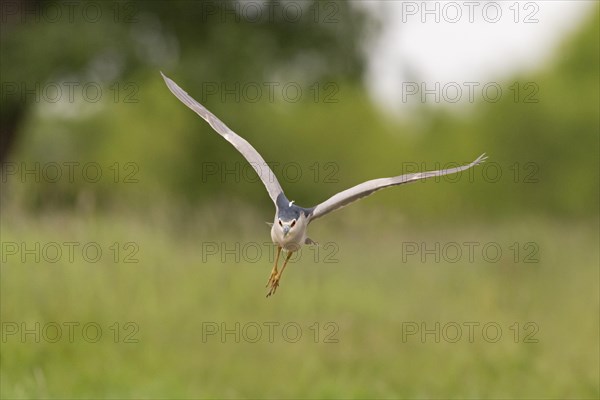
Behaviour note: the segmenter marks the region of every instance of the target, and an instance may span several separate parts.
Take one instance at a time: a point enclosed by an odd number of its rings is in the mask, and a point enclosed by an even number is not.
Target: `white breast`
[[[278,224],[278,219],[276,215],[275,220],[271,230],[271,236],[273,243],[280,246],[287,251],[297,251],[305,244],[306,238],[307,219],[302,215],[297,221],[295,226],[291,229],[286,237],[284,237],[282,228]]]

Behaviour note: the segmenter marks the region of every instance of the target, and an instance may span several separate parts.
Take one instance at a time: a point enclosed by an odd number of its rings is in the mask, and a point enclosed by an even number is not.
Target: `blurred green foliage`
[[[343,2],[328,2],[326,6],[314,1],[294,3],[291,11],[284,13],[280,2],[252,2],[264,6],[262,19],[256,22],[245,5],[235,1],[167,2],[126,1],[94,4],[104,16],[95,24],[79,15],[86,3],[77,3],[73,21],[65,17],[51,23],[44,19],[45,13],[31,11],[52,9],[52,2],[34,1],[15,4],[6,13],[7,22],[2,25],[1,43],[3,56],[12,61],[1,65],[3,92],[1,107],[3,125],[17,132],[17,146],[9,161],[18,163],[94,161],[106,166],[116,161],[133,162],[138,167],[140,184],[135,186],[139,195],[133,200],[148,199],[146,191],[165,193],[166,197],[194,199],[198,197],[209,198],[217,185],[198,185],[198,165],[209,159],[208,155],[221,155],[219,161],[235,160],[235,154],[173,101],[160,79],[159,70],[163,69],[191,90],[205,83],[230,85],[239,82],[271,82],[278,85],[283,78],[295,84],[319,83],[323,80],[343,79],[355,82],[362,75],[364,60],[359,36],[368,22],[365,14]],[[23,197],[30,206],[71,206],[82,192],[88,193],[102,205],[103,200],[121,202],[128,191],[109,183],[89,184],[79,177],[76,181],[9,186],[9,191],[24,190]],[[228,124],[258,122],[254,116],[262,106],[262,113],[270,112],[264,104],[222,104],[218,95],[207,101],[209,108],[240,115],[237,119],[229,118]],[[30,93],[58,84],[65,90],[65,82],[76,82],[76,101],[66,105],[71,110],[67,114],[60,106]],[[100,85],[102,96],[99,102],[82,102],[81,87],[89,82]],[[283,124],[298,121],[288,113],[279,116]],[[251,140],[258,130],[240,131]],[[3,132],[3,148],[8,145],[10,132]],[[8,124],[16,114],[20,118],[13,124]],[[294,18],[294,11],[302,13],[302,18]],[[267,131],[267,139],[275,134]]]
[[[251,213],[223,226],[225,209],[213,208],[186,215],[185,230],[173,217],[170,208],[138,218],[121,212],[94,219],[56,211],[39,218],[13,210],[3,218],[3,241],[21,243],[82,241],[100,243],[106,254],[99,262],[85,263],[78,248],[72,263],[63,258],[58,264],[38,263],[30,256],[21,264],[17,255],[8,256],[10,263],[2,267],[2,321],[23,323],[33,333],[53,323],[61,325],[62,337],[55,343],[43,339],[56,337],[53,329],[21,339],[21,331],[6,336],[0,359],[1,394],[3,398],[484,398],[598,398],[598,280],[597,229],[591,224],[553,222],[548,220],[508,220],[495,224],[450,226],[425,229],[388,219],[384,225],[371,225],[357,219],[344,230],[327,223],[314,225],[310,235],[321,242],[321,252],[314,260],[314,249],[303,248],[301,258],[289,265],[276,296],[265,300],[265,285],[272,259],[267,235],[257,235],[256,227],[263,225],[260,216]],[[472,263],[464,254],[457,263],[436,260],[435,254],[404,256],[401,250],[404,243],[422,243],[431,250],[438,243],[495,243],[505,251],[496,263],[485,262],[482,246],[477,246]],[[134,240],[140,245],[133,257],[138,263],[115,263],[108,246]],[[254,245],[261,249],[235,261],[241,252],[206,254],[206,243],[227,247]],[[407,322],[436,332],[435,324],[449,328],[436,343],[435,334],[402,336]],[[530,264],[524,262],[530,251],[516,255],[507,246],[533,240],[539,248]],[[85,341],[82,330],[91,321],[103,329],[99,342]],[[481,331],[487,323],[496,323],[502,331],[497,341],[486,340]],[[300,325],[301,337],[293,343],[281,332],[287,323]],[[79,322],[71,343],[64,322]],[[254,328],[241,332],[247,324],[258,324],[263,331],[256,343]],[[456,336],[452,323],[461,327],[463,333],[455,343],[443,338]],[[219,331],[209,336],[204,324],[216,324]],[[471,341],[466,323],[477,324]],[[267,325],[277,324],[270,342]],[[134,323],[137,329],[124,329],[126,322]],[[123,342],[129,333],[136,342]],[[323,246],[336,243],[335,252]],[[531,321],[538,330],[524,328]],[[328,334],[338,342],[324,342]],[[330,321],[338,330],[324,328]],[[488,337],[498,337],[492,326]],[[320,335],[315,341],[315,321]],[[223,336],[223,326],[232,333]],[[90,337],[97,337],[92,327]]]
[[[22,22],[19,12],[0,25],[2,93],[0,115],[3,147],[12,131],[18,133],[0,182],[2,244],[100,243],[106,255],[98,262],[60,260],[54,263],[2,251],[0,312],[3,323],[97,322],[104,330],[102,342],[24,341],[15,335],[3,340],[0,356],[1,398],[341,398],[598,398],[598,331],[599,31],[598,9],[560,48],[552,60],[536,71],[507,79],[501,87],[532,82],[540,89],[533,104],[506,93],[498,103],[479,102],[458,113],[423,104],[402,120],[382,114],[369,98],[361,80],[364,69],[363,39],[378,26],[363,13],[344,2],[321,2],[337,6],[336,23],[327,23],[328,9],[321,9],[317,24],[312,18],[317,2],[303,2],[310,17],[295,25],[279,18],[263,24],[236,17],[237,1],[97,2],[107,17],[94,24],[76,17],[75,22]],[[274,211],[266,193],[241,156],[211,128],[170,94],[159,74],[161,69],[258,149],[272,164],[289,198],[308,206],[363,180],[470,161],[485,150],[491,159],[469,175],[384,191],[311,227],[311,236],[324,246],[304,249],[309,256],[334,244],[334,264],[308,256],[290,265],[275,297],[265,301],[263,287],[271,267],[267,221]],[[271,322],[298,322],[305,332],[300,342],[260,342],[202,341],[202,323]],[[450,342],[403,341],[402,328],[405,323],[499,323],[503,330],[502,341]],[[68,82],[99,83],[103,94],[99,101],[51,102],[8,94],[5,84],[18,83],[30,88]],[[474,262],[404,256],[402,245],[415,242],[431,249],[435,244],[495,243],[505,251],[500,261],[491,263],[478,252]],[[263,252],[259,260],[207,257],[206,243],[232,248],[239,244],[258,243]],[[256,103],[227,94],[232,86],[279,83],[274,102],[263,94]],[[6,168],[33,168],[61,164],[63,176],[57,183],[28,174],[24,184]],[[110,326],[131,321],[138,325],[137,343],[114,342]],[[314,342],[309,326],[335,322],[339,343]],[[137,264],[114,260],[109,248],[115,243],[135,243]],[[536,344],[513,339],[511,325],[537,323]],[[304,95],[298,102],[286,101],[280,89],[288,82],[301,86]],[[96,162],[103,174],[96,184],[82,179],[82,167]],[[523,253],[515,257],[515,245],[534,244],[537,262],[525,263]],[[66,163],[78,162],[71,182]],[[30,7],[54,2],[22,1]]]
[[[160,2],[136,3],[136,23],[111,22],[110,28],[85,24],[75,40],[66,40],[71,30],[45,24],[3,26],[2,54],[16,62],[1,64],[3,80],[28,83],[65,79],[73,74],[81,80],[99,78],[106,94],[98,103],[76,103],[76,115],[67,115],[56,105],[26,103],[28,112],[20,131],[20,140],[10,160],[14,162],[93,161],[103,166],[104,178],[95,185],[84,180],[8,185],[10,193],[31,206],[73,206],[83,194],[97,205],[133,203],[142,208],[162,202],[206,204],[225,199],[242,199],[270,210],[268,197],[241,156],[168,92],[158,73],[161,69],[251,143],[271,162],[288,196],[306,207],[319,202],[336,192],[367,179],[470,161],[484,151],[490,156],[489,163],[458,182],[449,179],[386,192],[367,200],[376,206],[401,208],[407,215],[426,215],[433,220],[467,214],[502,218],[507,215],[534,214],[570,217],[598,216],[598,130],[599,108],[598,13],[573,37],[564,43],[546,68],[501,83],[503,89],[517,81],[521,94],[505,93],[498,103],[479,101],[462,116],[423,105],[409,119],[400,121],[385,117],[370,102],[359,80],[364,67],[360,36],[373,24],[354,8],[340,2],[337,23],[315,23],[310,18],[300,20],[309,25],[300,27],[280,19],[268,24],[251,23],[239,17],[223,23],[223,12],[206,13],[214,9],[179,1],[167,8]],[[253,84],[264,90],[256,103],[227,91]],[[106,174],[115,162],[122,176],[135,172],[136,184],[116,184]],[[280,90],[287,83],[297,84],[304,92],[299,102],[286,101]],[[59,55],[46,56],[43,50],[49,42],[65,43]],[[527,104],[525,83],[535,84],[537,102]],[[276,83],[274,101],[268,98],[266,82]],[[235,7],[227,2],[217,2],[209,7]],[[40,63],[38,56],[47,59],[51,68]],[[18,51],[23,45],[36,51]],[[124,102],[128,95],[138,102]],[[448,216],[447,208],[457,211]]]

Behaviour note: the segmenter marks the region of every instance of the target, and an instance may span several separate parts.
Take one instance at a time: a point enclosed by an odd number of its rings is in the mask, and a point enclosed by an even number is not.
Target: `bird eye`
[[[291,227],[294,227],[296,223],[296,222],[295,218],[291,223]]]
[[[278,222],[280,226],[283,226],[282,222],[280,219]]]

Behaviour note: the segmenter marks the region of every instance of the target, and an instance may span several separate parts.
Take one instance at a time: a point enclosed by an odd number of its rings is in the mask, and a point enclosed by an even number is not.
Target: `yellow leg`
[[[282,274],[285,269],[288,262],[293,252],[292,251],[288,252],[288,253],[281,270],[273,277],[271,284],[271,288],[267,295],[267,297],[275,293],[276,290],[279,285],[279,282],[281,278]]]
[[[278,244],[276,252],[276,257],[275,261],[274,266],[271,273],[267,283],[265,287],[268,287],[271,283],[273,279],[277,274],[277,268],[278,260],[282,249]]]

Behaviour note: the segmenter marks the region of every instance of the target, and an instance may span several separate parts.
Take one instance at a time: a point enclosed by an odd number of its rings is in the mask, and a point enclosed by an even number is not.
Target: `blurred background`
[[[599,398],[599,387],[599,65],[600,9],[594,1],[476,2],[342,1],[6,1],[0,7],[1,314],[0,395],[10,398]],[[306,208],[366,179],[457,166],[487,152],[489,162],[463,174],[386,190],[319,221],[309,228],[318,248],[305,247],[292,261],[275,296],[266,300],[264,287],[274,259],[267,221],[273,221],[273,206],[258,178],[239,153],[169,92],[158,71],[165,73],[255,147],[271,165],[288,197]]]

